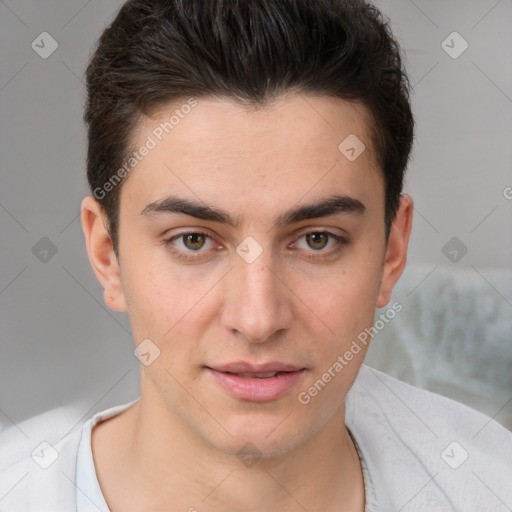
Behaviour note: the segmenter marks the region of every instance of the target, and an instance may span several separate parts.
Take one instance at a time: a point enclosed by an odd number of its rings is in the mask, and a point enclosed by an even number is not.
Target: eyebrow
[[[345,195],[334,195],[325,199],[293,208],[279,215],[275,221],[274,226],[283,226],[293,224],[305,220],[330,216],[337,214],[355,214],[362,215],[366,210],[365,205],[358,199]],[[231,216],[228,212],[215,207],[175,196],[169,196],[161,200],[153,202],[147,205],[139,214],[150,217],[160,213],[173,214],[182,214],[204,220],[222,223],[235,228],[240,225],[240,218]]]

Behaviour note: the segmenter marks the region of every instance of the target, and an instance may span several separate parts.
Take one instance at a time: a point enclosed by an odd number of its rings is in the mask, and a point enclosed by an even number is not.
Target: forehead
[[[376,164],[370,136],[371,119],[366,109],[359,104],[328,97],[291,94],[262,107],[247,107],[226,99],[200,98],[192,102],[187,98],[169,105],[142,119],[134,130],[132,146],[135,151],[146,145],[151,147],[129,175],[122,194],[141,204],[160,199],[166,194],[179,192],[203,200],[210,199],[234,204],[243,196],[255,205],[278,204],[284,200],[283,193],[291,200],[298,201],[307,194],[339,188],[338,192],[362,198],[372,192],[381,195],[381,177]]]
[[[350,102],[333,97],[288,93],[264,105],[244,105],[227,98],[184,98],[169,105],[158,109],[149,116],[143,116],[133,132],[134,145],[143,143],[146,136],[151,135],[157,144],[164,143],[172,144],[172,138],[180,137],[179,144],[184,150],[192,144],[195,155],[219,152],[225,147],[234,147],[242,141],[246,143],[245,150],[271,148],[276,139],[276,135],[289,140],[290,144],[299,143],[306,137],[312,144],[300,149],[316,151],[321,138],[332,147],[333,140],[341,142],[348,135],[358,135],[366,144],[367,149],[372,153],[370,137],[373,122],[367,108],[357,102]],[[202,144],[196,145],[200,137]]]

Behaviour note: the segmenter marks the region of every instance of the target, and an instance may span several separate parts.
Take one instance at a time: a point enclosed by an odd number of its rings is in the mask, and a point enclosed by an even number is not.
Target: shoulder
[[[512,503],[512,490],[509,485],[512,478],[512,433],[487,416],[462,404],[450,399],[405,383],[364,364],[347,398],[347,425],[353,432],[368,463],[370,471],[384,501],[389,499],[393,506],[402,506],[414,497],[410,510],[420,506],[440,507],[434,510],[451,510],[483,507],[494,510],[489,504]]]
[[[411,426],[416,426],[415,435],[419,432],[433,435],[447,433],[458,433],[463,436],[469,436],[476,441],[479,437],[491,446],[499,439],[501,448],[512,444],[512,432],[507,429],[488,416],[462,403],[421,388],[416,387],[366,365],[362,365],[360,372],[350,393],[354,396],[353,405],[357,408],[357,397],[374,404],[373,410],[391,424],[395,424],[399,430],[410,430]]]
[[[50,410],[21,422],[0,432],[0,510],[7,512],[34,510],[58,510],[64,510],[74,503],[75,489],[74,485],[75,475],[76,454],[81,432],[81,423],[72,424],[80,419],[74,407],[65,407]]]
[[[46,442],[52,445],[59,441],[68,433],[79,427],[81,418],[78,406],[69,405],[48,410],[24,420],[3,428],[0,432],[0,471],[31,455],[40,443]]]
[[[95,414],[88,420],[79,405],[56,408],[25,420],[0,432],[0,511],[5,512],[74,510],[76,506],[76,469],[77,455],[83,426],[86,421],[99,421],[116,414],[134,402],[109,408]]]

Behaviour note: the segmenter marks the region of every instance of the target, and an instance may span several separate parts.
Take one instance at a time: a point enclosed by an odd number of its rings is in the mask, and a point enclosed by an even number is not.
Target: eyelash
[[[190,232],[185,232],[167,239],[163,240],[164,245],[171,251],[171,253],[180,259],[188,261],[192,261],[204,258],[203,252],[201,250],[197,251],[183,251],[174,247],[172,243],[176,240],[192,234],[205,236],[204,237],[213,241],[213,238],[207,233],[199,231],[192,231]],[[312,260],[321,260],[333,255],[349,244],[349,241],[345,238],[332,232],[326,231],[313,230],[302,234],[297,240],[312,234],[320,234],[327,235],[329,239],[334,239],[336,242],[336,247],[328,251],[321,250],[317,251],[311,250],[311,254],[307,257]]]

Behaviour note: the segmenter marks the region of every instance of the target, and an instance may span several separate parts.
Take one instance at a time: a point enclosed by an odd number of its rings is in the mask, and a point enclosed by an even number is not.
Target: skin
[[[376,164],[368,133],[370,118],[363,106],[327,97],[289,94],[262,108],[246,108],[224,99],[200,99],[197,106],[134,168],[120,191],[119,262],[114,254],[101,209],[91,195],[83,200],[81,218],[91,265],[104,290],[105,301],[114,311],[128,311],[136,344],[148,338],[160,349],[160,356],[147,366],[141,365],[141,399],[123,413],[93,428],[92,447],[98,480],[112,512],[138,510],[259,511],[363,511],[364,487],[359,459],[345,425],[345,397],[356,377],[367,350],[361,350],[307,406],[300,403],[297,396],[319,379],[365,328],[373,325],[375,310],[388,304],[391,292],[405,266],[412,219],[413,200],[404,194],[386,244],[384,220],[384,180]],[[234,398],[212,380],[204,367],[242,360],[262,363],[275,360],[307,368],[294,388],[276,400],[258,403]],[[293,208],[328,198],[335,194],[356,198],[365,205],[364,213],[339,213],[275,227],[274,219]],[[237,227],[180,214],[163,213],[140,215],[146,205],[172,195],[222,209],[240,221]],[[171,115],[176,104],[143,119],[134,132],[134,147],[140,147],[154,128]],[[337,148],[350,133],[366,144],[366,150],[351,162]],[[250,235],[261,245],[262,253],[253,263],[246,263],[235,250]],[[249,442],[259,450],[261,460],[247,468],[235,454]],[[183,237],[165,245],[164,240],[183,233],[205,232],[213,237],[187,243]],[[333,238],[305,236],[310,232],[331,232],[350,241],[339,247]],[[179,259],[176,254],[199,256],[196,260]]]

